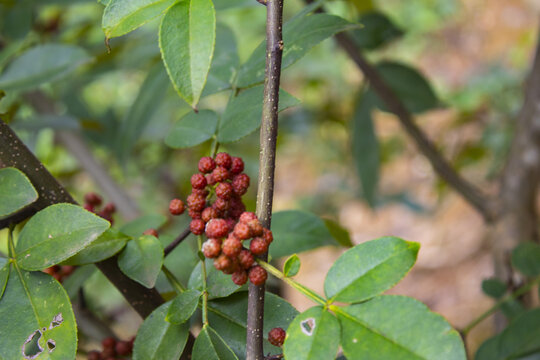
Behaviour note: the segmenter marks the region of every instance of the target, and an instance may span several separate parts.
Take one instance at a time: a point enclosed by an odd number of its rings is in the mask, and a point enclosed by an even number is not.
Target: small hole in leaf
[[[61,325],[62,324],[64,320],[62,314],[63,313],[58,313],[53,319],[49,327],[49,329],[52,329],[56,327]]]
[[[54,349],[55,349],[56,345],[54,340],[50,339],[47,342],[47,346],[50,354]]]
[[[314,318],[309,318],[305,320],[300,323],[302,332],[306,334],[308,336],[312,336],[314,330],[316,326],[316,322]]]
[[[43,333],[39,330],[37,330],[29,336],[24,343],[22,348],[22,352],[25,359],[34,359],[45,350],[39,345],[39,341]]]

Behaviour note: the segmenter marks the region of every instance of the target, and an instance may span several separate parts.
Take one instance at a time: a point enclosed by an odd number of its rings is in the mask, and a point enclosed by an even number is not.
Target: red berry
[[[198,235],[202,235],[204,232],[205,228],[205,224],[203,220],[199,219],[193,219],[190,224],[190,230],[193,234]]]
[[[206,225],[206,229],[205,231],[208,238],[222,238],[227,236],[228,232],[228,228],[226,220],[222,219],[211,219]]]
[[[50,267],[49,268],[43,269],[43,273],[44,272],[50,275],[54,275],[54,274],[59,272],[61,269],[62,268],[58,265],[54,265]]]
[[[108,337],[102,340],[102,345],[104,349],[112,349],[114,348],[116,344],[116,340],[112,337]]]
[[[85,204],[84,204],[83,208],[88,211],[93,212],[94,212],[95,208],[93,207],[95,206],[87,203]]]
[[[248,175],[244,173],[242,173],[235,176],[232,181],[232,186],[233,190],[236,194],[240,196],[245,194],[247,191],[249,187],[250,183],[250,179]]]
[[[250,268],[248,276],[249,276],[249,279],[254,285],[259,286],[264,284],[267,278],[267,273],[265,269],[258,265],[251,268]]]
[[[257,219],[256,215],[252,212],[243,212],[240,216],[239,221],[245,223],[246,223],[251,220]]]
[[[204,189],[207,185],[207,180],[203,174],[197,173],[191,177],[191,182],[192,188],[197,189]]]
[[[231,259],[231,263],[229,267],[227,267],[221,271],[225,274],[233,274],[233,273],[241,270],[240,266],[236,258],[232,258],[234,259]]]
[[[244,223],[240,222],[239,222],[235,225],[234,230],[234,236],[241,240],[246,240],[252,237],[251,235],[251,231],[248,225]]]
[[[217,197],[212,206],[218,211],[223,212],[229,209],[230,205],[229,201],[224,199],[220,197]]]
[[[269,230],[265,228],[263,230],[263,234],[262,236],[265,241],[267,244],[268,246],[273,240],[273,236],[272,231]]]
[[[202,220],[206,222],[210,221],[211,219],[219,217],[218,216],[218,211],[215,209],[211,207],[208,207],[204,209],[201,215]]]
[[[200,159],[198,164],[198,168],[201,173],[209,173],[214,170],[214,169],[216,165],[215,161],[210,157],[204,157]]]
[[[103,212],[111,214],[115,212],[116,212],[116,208],[114,203],[109,203],[105,205],[103,209]]]
[[[275,346],[280,347],[282,346],[285,340],[286,334],[285,330],[281,328],[272,328],[268,334],[268,340],[271,344]]]
[[[226,168],[219,166],[213,170],[212,175],[213,179],[217,182],[221,182],[227,180],[229,177],[229,172]]]
[[[84,197],[85,202],[90,205],[94,206],[98,206],[102,204],[102,198],[97,194],[93,192],[89,192],[91,193],[87,193]]]
[[[187,198],[187,203],[190,210],[198,211],[200,212],[205,208],[206,202],[206,198],[203,196],[199,194],[195,194],[191,193]]]
[[[249,227],[251,231],[252,236],[254,237],[258,236],[262,236],[263,234],[264,229],[262,225],[259,221],[258,219],[254,219],[247,222],[247,224]]]
[[[223,245],[222,250],[224,254],[232,258],[237,256],[240,252],[242,249],[242,242],[238,239],[233,236],[229,236],[223,243]]]
[[[121,356],[128,355],[130,355],[132,351],[132,344],[128,341],[120,341],[116,344],[115,349],[117,354]]]
[[[202,215],[200,211],[196,211],[191,209],[188,209],[188,214],[190,218],[194,220],[197,219],[201,219]]]
[[[63,275],[60,273],[58,272],[51,275],[59,282],[62,282],[63,278]]]
[[[207,174],[209,175],[206,175],[207,184],[211,186],[215,185],[217,182],[213,176],[212,174]]]
[[[111,213],[107,212],[104,210],[100,211],[102,212],[97,213],[97,215],[106,220],[110,222],[111,224],[112,225],[114,221],[112,217]]]
[[[232,261],[230,258],[223,254],[219,255],[214,261],[214,267],[218,270],[222,271],[226,269],[231,267],[233,262]]]
[[[221,152],[216,155],[215,160],[217,166],[220,166],[226,169],[230,169],[230,168],[232,164],[232,160],[231,156],[227,153]]]
[[[94,351],[90,351],[87,355],[87,360],[99,360],[101,359],[101,355],[99,351],[93,350]]]
[[[174,198],[176,199],[172,199],[169,204],[169,212],[173,215],[178,216],[176,215],[180,215],[185,211],[185,207],[184,202],[180,199]]]
[[[228,218],[226,219],[228,230],[229,233],[233,232],[234,227],[236,223],[236,221],[232,218]]]
[[[226,182],[222,182],[217,185],[216,190],[216,195],[217,197],[222,198],[226,200],[230,199],[233,193],[233,189],[231,184]]]
[[[260,237],[256,237],[251,240],[250,247],[251,252],[255,255],[261,255],[267,252],[268,250],[268,245],[264,239]]]
[[[243,285],[247,282],[248,278],[247,272],[245,270],[241,270],[241,271],[234,272],[231,277],[232,280],[235,284],[240,286]]]
[[[245,211],[245,206],[242,201],[237,195],[233,194],[229,202],[230,202],[229,214],[231,218],[237,219],[239,218],[241,214]]]
[[[241,267],[246,270],[250,268],[253,264],[254,263],[254,259],[253,255],[250,251],[246,249],[242,249],[239,254],[238,257],[239,262]]]
[[[237,174],[241,173],[244,169],[244,164],[243,160],[239,157],[232,157],[232,165],[230,170],[232,174]]]
[[[74,266],[68,265],[65,265],[61,266],[61,272],[63,276],[68,276],[72,274],[75,271],[76,267]]]
[[[204,189],[192,189],[192,194],[196,194],[197,196],[201,196],[205,198],[208,196],[209,192],[208,190]]]
[[[152,228],[145,230],[143,233],[143,235],[149,235],[153,236],[157,238],[159,235],[156,229],[153,229]]]
[[[208,258],[215,258],[219,256],[221,252],[222,241],[219,239],[209,239],[203,243],[202,246],[202,251],[205,257]]]

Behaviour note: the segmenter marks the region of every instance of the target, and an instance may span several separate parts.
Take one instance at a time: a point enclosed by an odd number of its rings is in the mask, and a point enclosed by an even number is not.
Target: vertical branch
[[[282,22],[283,0],[269,0],[266,2],[267,10],[266,33],[266,64],[264,90],[263,109],[260,134],[260,155],[256,214],[264,227],[270,228],[274,185],[274,178],[277,134],[278,130],[278,112],[279,90],[283,47],[282,34]],[[264,359],[263,350],[263,322],[265,286],[256,286],[249,282],[247,334],[247,360],[260,360]],[[262,257],[266,260],[266,255]]]

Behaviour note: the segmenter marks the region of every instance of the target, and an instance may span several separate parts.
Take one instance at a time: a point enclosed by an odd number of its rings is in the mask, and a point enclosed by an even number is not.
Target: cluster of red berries
[[[43,270],[43,272],[53,276],[55,279],[61,283],[67,277],[72,274],[76,267],[75,266],[67,265],[54,265],[50,267]]]
[[[85,195],[84,200],[84,209],[94,213],[99,216],[113,224],[113,215],[116,211],[115,205],[112,203],[107,203],[99,212],[98,208],[103,202],[102,198],[96,193],[90,192]]]
[[[283,345],[286,335],[285,329],[277,327],[279,328],[274,328],[269,331],[268,336],[268,340],[271,344],[275,346],[280,347]]]
[[[112,360],[123,359],[122,356],[131,356],[133,348],[134,337],[127,341],[118,341],[111,337],[107,337],[102,341],[102,345],[103,349],[101,352],[95,350],[88,353],[86,358],[89,360]]]
[[[202,250],[206,258],[213,258],[215,268],[227,274],[232,274],[232,281],[239,285],[245,284],[248,279],[255,285],[262,285],[266,281],[267,275],[266,270],[255,264],[254,255],[261,255],[267,252],[273,237],[270,230],[265,229],[253,213],[247,212],[241,198],[248,190],[250,183],[249,175],[243,173],[244,163],[242,159],[222,152],[217,154],[214,159],[210,157],[202,157],[198,164],[198,172],[191,177],[192,192],[187,198],[188,213],[191,218],[190,229],[193,234],[198,235],[206,234],[208,239],[203,245]],[[185,210],[185,204],[180,199],[173,199],[169,205],[169,211],[174,215],[181,215]],[[243,241],[251,239],[249,249],[243,248]]]

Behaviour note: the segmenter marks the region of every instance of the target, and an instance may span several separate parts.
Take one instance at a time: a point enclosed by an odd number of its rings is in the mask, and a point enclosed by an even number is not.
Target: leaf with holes
[[[196,107],[204,88],[210,68],[214,51],[216,32],[216,19],[214,6],[211,0],[185,0],[179,2],[170,8],[165,15],[160,26],[159,41],[162,57],[169,76],[175,88],[181,97],[192,107]]]
[[[257,86],[243,91],[237,96],[231,99],[228,103],[219,125],[217,138],[220,143],[226,143],[236,141],[250,134],[260,127],[262,114],[263,98],[263,86]],[[279,96],[279,112],[288,108],[299,104],[299,100],[286,92],[280,89]]]
[[[118,258],[118,265],[120,269],[124,274],[148,288],[154,287],[156,281],[162,266],[164,255],[162,243],[156,237],[149,235],[144,235],[136,239],[130,240],[127,244],[125,248],[120,254]]]
[[[20,234],[15,250],[17,264],[27,270],[41,270],[66,260],[88,246],[110,227],[110,223],[90,212],[86,211],[82,207],[70,204],[58,204],[47,207],[35,214],[26,224]]]
[[[87,247],[62,263],[65,265],[81,265],[99,262],[111,257],[122,250],[128,240],[130,240],[130,237],[112,228],[106,231]]]
[[[56,80],[74,70],[83,64],[89,61],[89,57],[84,49],[72,45],[54,44],[47,44],[33,47],[26,51],[12,62],[0,77],[0,89],[7,90],[24,90],[36,87],[39,85]]]
[[[342,334],[341,344],[345,355],[349,360],[362,359],[384,360],[389,359],[412,360],[426,359],[449,360],[465,360],[466,358],[464,346],[460,336],[443,317],[430,311],[425,305],[414,299],[403,296],[385,296],[377,297],[364,303],[341,308],[337,315],[341,324]]]
[[[165,320],[171,323],[177,324],[181,324],[187,321],[192,315],[198,307],[199,300],[201,296],[201,291],[189,289],[181,293],[175,297],[170,306]]]
[[[311,308],[300,314],[296,317],[286,330],[287,334],[283,347],[283,351],[285,358],[299,360],[327,360],[335,359],[340,341],[340,324],[336,318],[321,306],[317,306]]]
[[[6,168],[0,169],[0,200],[0,219],[12,214],[36,201],[38,197],[38,194],[29,180],[24,173],[15,168]]]
[[[420,244],[414,242],[410,242],[394,237],[385,237],[366,242],[351,248],[339,257],[329,270],[324,283],[325,297],[334,301],[352,303],[364,301],[392,287],[405,276],[415,263]]]
[[[107,38],[111,38],[120,36],[130,32],[141,26],[162,13],[177,1],[175,0],[132,0],[128,1],[122,0],[110,0],[105,8],[102,20],[102,28]]]
[[[178,360],[186,344],[189,333],[189,328],[188,324],[171,324],[165,320],[171,302],[167,302],[156,309],[146,318],[139,329],[134,343],[133,356],[133,360]]]
[[[238,360],[238,358],[235,354],[225,342],[218,334],[218,333],[207,325],[205,325],[195,341],[192,354],[192,360]]]
[[[211,139],[217,129],[218,117],[216,113],[210,110],[202,110],[197,113],[191,112],[182,117],[173,127],[165,139],[165,143],[172,148],[183,148],[192,147],[200,144],[207,140]]]
[[[4,295],[0,301],[0,359],[29,359],[33,355],[35,360],[47,359],[52,360],[75,359],[77,346],[77,329],[75,319],[68,296],[62,287],[52,276],[39,272],[28,272],[12,267],[11,273]]]
[[[525,275],[531,277],[540,275],[540,245],[530,242],[529,242],[519,244],[513,251],[512,254],[512,265]]]
[[[297,254],[293,254],[286,260],[283,268],[284,268],[283,272],[286,277],[290,277],[295,276],[298,272],[300,268],[301,263],[299,258]]]

